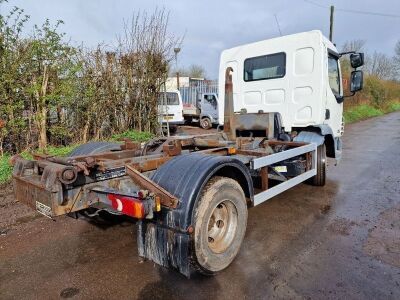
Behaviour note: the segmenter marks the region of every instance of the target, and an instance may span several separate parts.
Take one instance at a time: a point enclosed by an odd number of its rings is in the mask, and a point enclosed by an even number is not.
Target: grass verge
[[[388,110],[388,112],[392,112],[400,110],[400,102],[394,102],[390,104]]]
[[[370,105],[361,105],[349,108],[345,110],[343,114],[345,119],[345,123],[347,124],[352,123],[373,117],[380,116],[386,113],[388,113],[400,110],[400,102],[392,102],[385,108],[387,109],[378,109]]]
[[[362,120],[373,117],[379,116],[384,114],[384,112],[369,105],[361,105],[359,106],[354,107],[347,109],[344,113],[344,117],[346,125],[347,124]]]
[[[9,160],[11,156],[6,154],[7,155],[0,156],[0,184],[2,184],[8,182],[11,178],[12,171],[12,167],[9,163]]]

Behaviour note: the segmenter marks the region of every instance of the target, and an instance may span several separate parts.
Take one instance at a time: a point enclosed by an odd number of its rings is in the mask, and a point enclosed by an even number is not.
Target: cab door
[[[201,115],[211,117],[212,121],[215,122],[218,118],[218,105],[217,98],[215,94],[208,93],[204,93],[202,98],[201,105]]]

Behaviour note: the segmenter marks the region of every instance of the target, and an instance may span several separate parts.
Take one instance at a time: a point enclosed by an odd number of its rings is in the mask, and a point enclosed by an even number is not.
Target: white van
[[[164,92],[160,92],[158,100],[158,111],[160,118],[160,123],[166,126],[168,124],[171,128],[184,124],[183,109],[183,105],[181,96],[179,90],[171,90]]]

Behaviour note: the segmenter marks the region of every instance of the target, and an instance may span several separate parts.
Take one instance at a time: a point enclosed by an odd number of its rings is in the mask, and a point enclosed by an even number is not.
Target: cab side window
[[[216,95],[211,95],[207,94],[205,95],[204,96],[204,100],[214,107],[215,109],[217,105],[217,100],[215,96]]]
[[[286,72],[286,54],[282,52],[273,54],[260,56],[246,59],[244,62],[244,81],[248,82],[253,81],[271,79],[284,77]]]

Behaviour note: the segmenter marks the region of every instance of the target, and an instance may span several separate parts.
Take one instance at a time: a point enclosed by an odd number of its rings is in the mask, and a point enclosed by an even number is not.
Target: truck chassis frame
[[[81,211],[91,207],[115,214],[123,214],[140,220],[138,239],[139,254],[164,266],[172,266],[189,277],[191,270],[191,256],[190,243],[194,230],[192,222],[194,208],[197,204],[200,193],[212,176],[227,176],[240,182],[246,196],[247,206],[255,206],[296,185],[317,175],[317,145],[312,143],[281,141],[274,138],[274,114],[260,112],[256,114],[233,114],[232,83],[231,71],[229,67],[226,71],[225,118],[224,131],[213,134],[190,136],[182,136],[154,139],[144,145],[126,140],[119,151],[92,154],[63,158],[46,155],[34,155],[34,160],[27,160],[17,156],[14,160],[13,182],[16,199],[27,204],[49,218]],[[204,172],[203,179],[195,181],[194,186],[178,186],[180,182],[174,183],[174,174],[183,183],[183,177],[171,165],[179,160],[185,167],[184,171],[191,176],[201,176],[199,168],[190,172],[191,165],[185,165],[185,160],[198,163],[202,159],[211,165]],[[146,237],[147,223],[158,228],[152,231],[157,240],[152,242]],[[241,136],[243,132],[251,131],[265,132],[262,137]],[[165,171],[168,165],[171,174],[166,177]],[[225,167],[223,174],[213,171]],[[171,253],[170,247],[165,244],[173,246],[177,253]],[[161,178],[171,178],[167,182]]]

